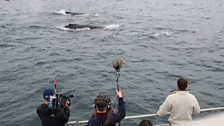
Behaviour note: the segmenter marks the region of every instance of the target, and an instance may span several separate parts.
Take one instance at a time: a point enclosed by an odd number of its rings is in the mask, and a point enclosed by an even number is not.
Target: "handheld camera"
[[[56,94],[56,96],[50,96],[49,103],[48,102],[48,107],[51,109],[57,109],[64,108],[66,105],[66,103],[68,107],[69,106],[71,105],[70,100],[70,98],[74,97],[74,95],[71,95],[67,96],[63,94]]]

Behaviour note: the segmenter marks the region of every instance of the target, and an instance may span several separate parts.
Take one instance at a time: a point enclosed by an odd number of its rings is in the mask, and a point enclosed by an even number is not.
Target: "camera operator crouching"
[[[56,99],[58,98],[54,97],[55,99],[52,100],[52,97],[55,96],[54,91],[53,89],[48,88],[46,89],[45,89],[43,93],[43,97],[44,99],[42,104],[38,106],[38,108],[36,110],[37,114],[38,114],[40,119],[41,119],[42,126],[65,126],[68,120],[70,115],[69,104],[69,99],[63,99],[63,105],[55,106],[54,102],[58,101]]]

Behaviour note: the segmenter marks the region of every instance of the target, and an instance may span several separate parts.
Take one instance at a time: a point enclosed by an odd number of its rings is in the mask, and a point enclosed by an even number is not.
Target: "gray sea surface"
[[[70,121],[79,120],[88,120],[93,110],[93,98],[101,92],[105,92],[110,96],[113,103],[115,102],[116,72],[113,68],[111,62],[116,57],[122,57],[124,64],[120,72],[119,85],[124,95],[126,106],[127,116],[156,113],[160,105],[171,90],[176,89],[176,80],[180,77],[184,77],[188,79],[190,92],[196,96],[202,108],[207,108],[224,106],[224,18],[223,14],[224,10],[224,0],[8,0],[10,1],[1,0],[0,5],[0,120],[1,126],[40,126],[41,123],[36,113],[36,107],[42,103],[42,93],[45,87],[49,87],[53,88],[53,80],[57,78],[57,93],[75,94],[71,101],[71,112]],[[85,29],[79,30],[69,30],[62,27],[70,23],[87,24],[105,27],[106,28],[89,30]],[[141,120],[136,120],[122,121],[122,126],[136,126]],[[154,124],[166,123],[167,117],[162,118],[156,117],[151,119]],[[68,11],[86,13],[85,15],[73,16],[64,14],[64,11]]]

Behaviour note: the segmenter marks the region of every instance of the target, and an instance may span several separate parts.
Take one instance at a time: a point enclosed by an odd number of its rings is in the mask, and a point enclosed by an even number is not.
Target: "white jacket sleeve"
[[[193,114],[195,115],[200,113],[200,106],[196,98],[194,96],[195,100],[195,104],[193,110]]]
[[[170,112],[170,107],[169,98],[168,96],[160,107],[158,111],[157,112],[158,117],[159,116],[163,116],[167,114],[166,113]]]

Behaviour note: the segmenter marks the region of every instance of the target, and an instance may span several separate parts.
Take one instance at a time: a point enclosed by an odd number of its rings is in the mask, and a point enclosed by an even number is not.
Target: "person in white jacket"
[[[172,92],[171,94],[167,96],[165,100],[157,112],[158,117],[159,116],[163,116],[170,112],[170,116],[168,120],[170,125],[173,126],[178,126],[182,124],[184,122],[193,120],[192,119],[192,115],[195,114],[199,114],[200,112],[200,107],[198,102],[195,96],[193,95],[187,90],[186,89],[188,85],[188,80],[184,79],[185,78],[181,78],[177,80],[177,90],[173,91]]]

